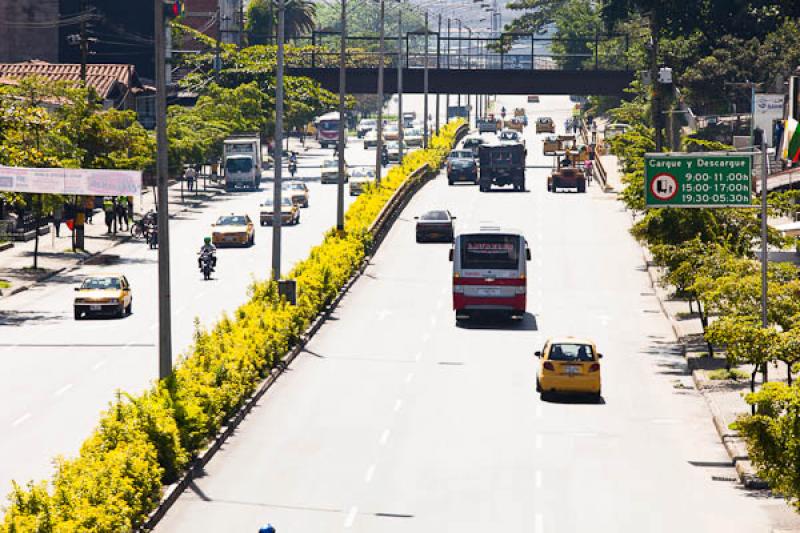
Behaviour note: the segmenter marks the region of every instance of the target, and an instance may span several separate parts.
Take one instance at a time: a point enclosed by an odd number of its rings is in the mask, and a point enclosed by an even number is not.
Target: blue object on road
[[[259,533],[276,533],[276,532],[275,528],[270,524],[266,524],[268,525],[263,526],[259,529]]]

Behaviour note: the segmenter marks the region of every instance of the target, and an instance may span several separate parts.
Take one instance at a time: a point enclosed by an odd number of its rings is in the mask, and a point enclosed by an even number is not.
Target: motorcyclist
[[[382,147],[382,153],[381,158],[382,164],[384,167],[388,165],[389,159],[388,153],[388,149],[385,144]]]
[[[204,254],[209,254],[211,258],[211,262],[212,270],[216,267],[216,248],[211,242],[211,237],[204,237],[204,245],[201,247],[198,258],[198,268],[202,268],[202,258]]]
[[[288,169],[291,175],[294,176],[297,170],[297,156],[295,152],[291,152],[289,156],[288,167]]]
[[[268,525],[263,526],[259,529],[259,533],[276,533],[276,532],[275,528],[270,524],[266,524]]]

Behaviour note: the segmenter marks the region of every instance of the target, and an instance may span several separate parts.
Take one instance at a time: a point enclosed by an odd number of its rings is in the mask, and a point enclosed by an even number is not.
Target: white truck
[[[259,190],[262,174],[262,150],[261,139],[257,133],[234,134],[224,140],[224,152],[223,150],[225,183],[226,190],[231,191],[235,189]]]

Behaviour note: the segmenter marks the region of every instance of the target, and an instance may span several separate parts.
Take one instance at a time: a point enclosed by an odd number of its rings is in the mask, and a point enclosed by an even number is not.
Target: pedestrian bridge
[[[428,89],[430,93],[475,94],[582,94],[623,96],[634,75],[626,61],[628,37],[619,35],[599,36],[589,39],[560,39],[524,34],[504,34],[499,37],[449,37],[435,33],[409,32],[402,39],[402,53],[398,53],[398,37],[386,37],[383,60],[384,68],[384,92],[398,93],[398,62],[401,66],[403,91],[409,93],[423,93],[426,65],[428,74]],[[317,32],[298,40],[298,44],[309,44],[287,61],[287,74],[309,77],[320,82],[324,88],[335,92],[339,91],[339,32]],[[346,91],[352,95],[377,92],[378,68],[380,61],[378,38],[356,36],[347,38],[346,63]]]

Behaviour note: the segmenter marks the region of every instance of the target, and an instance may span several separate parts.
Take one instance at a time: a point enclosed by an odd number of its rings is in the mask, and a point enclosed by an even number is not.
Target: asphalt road
[[[107,253],[120,258],[108,266],[87,266],[20,294],[0,300],[0,434],[0,492],[10,491],[12,478],[19,481],[48,478],[52,471],[51,459],[58,454],[74,455],[96,424],[101,410],[105,409],[117,390],[135,393],[144,389],[157,378],[157,250],[149,250],[142,241],[119,245]],[[256,243],[253,248],[221,248],[218,253],[218,268],[213,280],[204,282],[196,266],[196,253],[218,215],[245,212],[258,224],[260,203],[269,194],[270,182],[262,182],[262,192],[241,192],[224,195],[204,207],[183,213],[171,221],[172,271],[173,350],[175,359],[191,345],[195,317],[204,325],[213,324],[225,310],[230,312],[247,299],[247,290],[253,279],[267,277],[271,267],[272,228],[256,226]],[[282,267],[287,272],[295,262],[306,257],[310,248],[322,241],[325,232],[336,223],[336,185],[321,185],[318,180],[321,161],[332,156],[332,150],[311,149],[299,158],[298,177],[307,180],[310,190],[310,208],[301,209],[301,224],[284,228]],[[117,271],[126,275],[133,287],[133,315],[127,318],[74,321],[72,313],[73,290],[87,274]],[[347,158],[350,165],[375,165],[375,148],[366,152],[358,141],[348,144]],[[345,206],[353,202],[346,187]]]
[[[794,520],[781,501],[747,493],[728,480],[735,475],[715,432],[702,397],[693,390],[667,320],[660,311],[643,264],[642,251],[627,233],[631,218],[614,199],[592,186],[587,194],[547,194],[544,170],[529,170],[528,191],[481,193],[472,185],[448,187],[444,175],[425,186],[405,210],[364,275],[346,297],[334,315],[208,465],[156,529],[165,532],[253,532],[269,521],[281,532],[564,532],[765,532]],[[449,208],[463,224],[490,220],[524,230],[534,255],[529,272],[529,315],[519,324],[492,322],[457,326],[451,309],[449,244],[415,244],[413,216],[432,208]],[[541,401],[534,389],[537,360],[532,355],[549,336],[583,335],[595,340],[604,357],[603,402]],[[566,98],[545,98],[528,112],[553,116],[560,131],[571,106]],[[529,164],[545,164],[540,141],[528,129]],[[519,99],[504,98],[507,107],[518,105]]]

